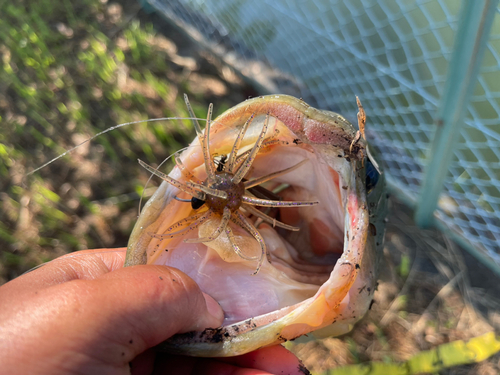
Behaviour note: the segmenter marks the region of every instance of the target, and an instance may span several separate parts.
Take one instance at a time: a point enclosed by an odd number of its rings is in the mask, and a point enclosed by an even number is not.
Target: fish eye
[[[195,197],[192,197],[191,201],[191,205],[194,210],[198,209],[204,205],[205,203],[205,201],[203,200],[201,200]]]
[[[369,158],[367,158],[366,169],[366,178],[365,182],[366,192],[368,195],[373,189],[376,185],[379,179],[380,175],[379,173],[372,163]]]

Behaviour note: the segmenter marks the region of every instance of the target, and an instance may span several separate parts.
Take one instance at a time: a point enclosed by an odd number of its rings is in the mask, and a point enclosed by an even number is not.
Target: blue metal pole
[[[453,147],[456,143],[463,124],[465,111],[471,95],[477,82],[477,76],[496,12],[499,0],[464,0],[462,5],[458,28],[454,44],[454,49],[450,63],[447,79],[436,120],[437,128],[433,142],[427,158],[428,162],[415,213],[415,221],[419,226],[428,227],[434,223],[433,213],[436,208],[453,155]]]

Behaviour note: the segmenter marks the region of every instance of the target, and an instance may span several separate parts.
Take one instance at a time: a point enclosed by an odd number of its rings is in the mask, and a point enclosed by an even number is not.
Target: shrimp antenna
[[[203,141],[199,143],[201,143],[203,148],[203,153],[206,171],[208,177],[208,181],[213,181],[215,174],[215,168],[210,151],[210,145],[209,140],[211,123],[212,123],[213,104],[211,103],[208,108],[207,115],[206,125],[204,133],[201,139]]]
[[[187,94],[184,94],[184,100],[188,110],[190,116],[192,121],[193,127],[195,128],[196,132],[199,137],[203,135],[201,128],[195,115],[191,105],[188,98]]]
[[[79,144],[71,148],[37,168],[27,173],[26,173],[24,177],[27,177],[44,168],[50,164],[70,153],[81,146],[104,134],[116,129],[126,126],[141,123],[162,121],[179,120],[194,119],[189,117],[188,118],[184,117],[163,117],[165,118],[160,118],[134,121],[120,124],[109,128],[96,134],[93,136],[85,140]],[[204,121],[204,119],[193,118],[196,120],[200,120]]]

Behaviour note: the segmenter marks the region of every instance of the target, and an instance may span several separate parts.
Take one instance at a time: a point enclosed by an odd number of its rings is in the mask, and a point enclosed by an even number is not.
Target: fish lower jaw
[[[237,256],[223,257],[226,253],[224,236],[207,244],[199,244],[180,242],[172,250],[166,251],[156,260],[155,264],[167,265],[181,270],[193,279],[203,291],[219,302],[225,314],[224,326],[237,322],[271,313],[298,304],[315,295],[318,290],[328,279],[335,263],[327,264],[310,264],[300,258],[296,250],[272,228],[266,224],[258,228],[268,246],[270,257],[270,262],[266,258],[257,276],[253,274],[255,269],[255,261],[245,260]],[[249,245],[241,249],[248,255],[256,254],[260,247],[249,234],[235,233],[240,238],[239,243]],[[193,233],[193,238],[198,235]]]

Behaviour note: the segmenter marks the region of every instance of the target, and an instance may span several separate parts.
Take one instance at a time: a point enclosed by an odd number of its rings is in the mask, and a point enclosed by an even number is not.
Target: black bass
[[[248,100],[230,109],[213,121],[209,110],[205,132],[194,122],[198,135],[188,148],[175,156],[176,165],[168,175],[142,162],[143,167],[165,180],[145,206],[130,237],[125,265],[160,264],[178,268],[196,281],[202,290],[218,301],[225,313],[224,326],[175,336],[161,345],[161,349],[193,356],[235,356],[265,346],[280,343],[313,332],[318,336],[339,335],[348,332],[369,308],[376,285],[377,260],[382,249],[387,198],[383,177],[374,169],[364,136],[364,112],[359,102],[359,132],[343,117],[335,113],[312,108],[301,100],[285,95],[269,95]]]

